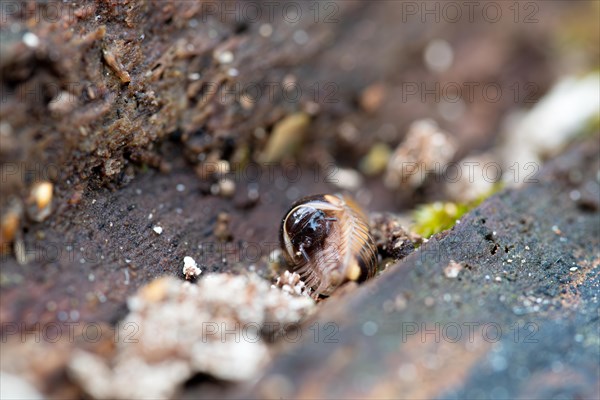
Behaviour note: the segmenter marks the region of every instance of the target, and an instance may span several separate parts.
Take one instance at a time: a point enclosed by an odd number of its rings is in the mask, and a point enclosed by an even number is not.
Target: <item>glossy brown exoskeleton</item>
[[[339,195],[326,194],[306,197],[296,202],[283,219],[280,232],[280,242],[284,254],[293,271],[299,273],[308,286],[312,288],[317,295],[329,295],[341,284],[348,281],[361,282],[374,276],[377,268],[377,251],[364,214],[350,198]]]

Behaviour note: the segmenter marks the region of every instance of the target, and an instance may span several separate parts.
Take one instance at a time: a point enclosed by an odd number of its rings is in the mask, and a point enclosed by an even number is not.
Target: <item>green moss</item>
[[[450,228],[455,225],[456,221],[469,211],[477,206],[486,199],[501,189],[503,185],[498,182],[489,192],[474,201],[467,203],[443,202],[435,202],[419,206],[413,213],[413,218],[415,223],[412,229],[415,232],[426,238]]]
[[[415,222],[413,230],[424,237],[429,237],[437,233],[450,228],[455,224],[456,220],[466,213],[471,207],[465,204],[449,202],[435,202],[419,206],[416,210],[413,215]]]

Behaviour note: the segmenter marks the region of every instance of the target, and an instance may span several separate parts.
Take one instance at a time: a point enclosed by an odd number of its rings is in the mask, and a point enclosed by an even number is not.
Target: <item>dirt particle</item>
[[[450,279],[457,278],[460,273],[464,268],[464,264],[462,263],[458,263],[452,260],[451,260],[449,264],[444,268],[444,275],[448,278]]]
[[[46,219],[50,214],[52,210],[52,202],[54,185],[51,183],[46,181],[34,184],[30,190],[30,194],[26,201],[27,209],[27,214],[33,221],[40,222]]]
[[[215,227],[213,231],[214,236],[219,240],[224,242],[232,240],[233,237],[230,230],[229,224],[231,219],[228,213],[224,212],[220,212],[217,217],[217,221]]]
[[[228,178],[224,179],[221,179],[218,184],[218,194],[222,196],[223,197],[229,198],[234,196],[236,188],[236,184],[235,183],[232,179],[226,179]]]
[[[265,152],[262,156],[262,162],[274,162],[279,161],[286,156],[291,155],[297,151],[304,139],[310,123],[310,118],[307,113],[299,112],[286,117],[275,125],[267,143]]]
[[[457,150],[457,146],[451,135],[440,129],[435,121],[428,119],[415,121],[410,127],[405,140],[397,147],[390,159],[384,181],[385,185],[391,189],[401,188],[414,189],[421,187],[427,176],[423,171],[436,171],[436,166],[447,164],[452,160]],[[407,164],[415,167],[407,169]]]
[[[121,81],[123,83],[129,83],[131,80],[129,73],[125,70],[123,66],[112,51],[108,49],[103,49],[103,55],[104,59],[107,64],[115,73]]]
[[[228,50],[223,51],[215,52],[214,56],[217,61],[222,64],[229,64],[233,62],[234,60],[234,56],[232,52]]]
[[[375,113],[379,109],[385,98],[386,94],[386,88],[384,84],[380,83],[376,83],[369,86],[361,93],[360,100],[360,105],[363,110],[370,114]]]

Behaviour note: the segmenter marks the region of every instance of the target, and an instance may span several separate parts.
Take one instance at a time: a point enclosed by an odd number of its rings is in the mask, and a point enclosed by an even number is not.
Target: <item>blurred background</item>
[[[194,346],[204,325],[186,325],[186,318],[173,318],[212,303],[198,323],[220,318],[219,287],[227,296],[246,299],[235,306],[244,309],[281,277],[277,257],[279,222],[291,203],[310,194],[341,192],[351,194],[371,217],[383,238],[398,223],[416,243],[454,226],[458,219],[496,193],[514,193],[538,182],[545,163],[556,159],[575,143],[589,151],[598,140],[600,100],[600,4],[596,1],[484,1],[466,2],[414,1],[309,1],[305,2],[109,1],[5,1],[0,6],[0,189],[2,264],[0,273],[2,338],[2,397],[11,398],[52,397],[121,398],[230,395],[268,397],[298,394],[287,379],[271,374],[257,392],[247,391],[287,344],[273,339],[256,348],[185,351],[163,336],[170,325],[177,335],[190,337],[178,345]],[[597,220],[599,176],[593,161],[572,162],[565,173],[578,190],[556,189],[550,197],[564,193]],[[272,299],[281,312],[262,304],[259,333],[266,336],[263,321],[296,322],[322,311],[301,296]],[[306,391],[314,397],[353,395],[376,398],[400,393],[398,388],[368,393],[352,387],[346,391]],[[128,347],[120,338],[143,327],[157,336],[156,344]],[[413,397],[436,397],[447,390],[416,391],[425,381],[403,380]],[[91,323],[110,334],[91,342],[85,335]],[[199,278],[182,290],[186,264]],[[503,197],[507,208],[527,221],[533,217],[519,214],[523,209]],[[575,389],[569,394],[598,394],[597,380],[590,391]],[[219,273],[230,273],[248,281],[230,281]],[[226,318],[256,323],[230,311]],[[591,231],[590,247],[597,250],[597,231]],[[554,243],[539,237],[540,251]],[[338,359],[350,363],[354,357],[341,352]],[[48,326],[70,335],[51,336]],[[591,156],[574,154],[570,159],[584,161]],[[500,389],[496,398],[517,395]],[[596,280],[598,259],[589,266]],[[589,247],[581,252],[583,258],[594,256]],[[202,278],[208,274],[219,274],[217,281]],[[125,364],[130,357],[141,364]]]

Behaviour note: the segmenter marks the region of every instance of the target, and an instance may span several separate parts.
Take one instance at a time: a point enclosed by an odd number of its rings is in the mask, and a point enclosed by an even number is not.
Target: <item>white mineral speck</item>
[[[581,197],[581,193],[577,190],[572,190],[569,194],[571,200],[576,201],[580,199]]]
[[[570,270],[572,272],[574,272],[578,270],[578,268],[576,267],[571,267]]]
[[[303,30],[298,30],[294,32],[293,37],[294,42],[298,44],[299,45],[303,45],[307,43],[309,39],[308,34]]]
[[[273,33],[273,29],[271,25],[267,23],[263,24],[259,27],[259,34],[264,37],[269,37]]]
[[[57,316],[58,320],[62,322],[67,321],[68,317],[68,313],[65,311],[59,311],[57,314]]]
[[[448,69],[452,64],[454,56],[452,48],[448,42],[444,40],[437,39],[430,42],[425,49],[424,58],[425,63],[428,69],[434,72],[442,72]]]
[[[185,191],[185,185],[181,184],[177,184],[176,186],[176,190],[179,192],[181,192]]]
[[[23,41],[28,47],[35,48],[39,45],[40,41],[37,35],[34,34],[30,32],[27,32],[23,37]]]
[[[162,234],[163,230],[163,228],[159,226],[154,226],[153,228],[154,232],[158,234],[158,235]]]
[[[444,268],[444,275],[448,278],[456,278],[462,270],[465,267],[460,263],[458,263],[452,260],[451,260],[449,264]]]
[[[234,56],[232,52],[230,51],[224,51],[216,54],[216,59],[222,64],[229,64],[234,61]]]
[[[365,336],[373,336],[377,333],[378,329],[378,324],[372,321],[366,321],[362,326],[362,331]]]
[[[189,256],[185,256],[183,260],[184,264],[183,271],[184,276],[185,274],[185,278],[189,280],[189,279],[194,278],[200,275],[202,271],[201,270],[201,269],[197,267],[197,264],[193,258]]]

